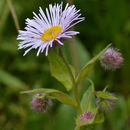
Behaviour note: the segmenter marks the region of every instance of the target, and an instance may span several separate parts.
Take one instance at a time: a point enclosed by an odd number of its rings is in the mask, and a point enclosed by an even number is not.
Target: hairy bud
[[[116,104],[116,100],[110,99],[98,99],[97,101],[97,105],[101,106],[99,107],[100,111],[105,112],[111,111],[112,109],[115,105]],[[111,93],[109,93],[110,95],[115,96],[115,94]]]
[[[115,49],[111,47],[101,56],[101,61],[100,59],[101,64],[105,69],[110,70],[114,70],[121,67],[121,66],[123,62],[123,58],[121,54],[118,49]]]
[[[46,110],[50,107],[52,103],[50,99],[46,99],[45,97],[45,99],[39,98],[34,97],[30,103],[32,109],[37,112],[46,112]],[[42,96],[40,97],[44,96],[44,93],[38,93],[37,96]]]

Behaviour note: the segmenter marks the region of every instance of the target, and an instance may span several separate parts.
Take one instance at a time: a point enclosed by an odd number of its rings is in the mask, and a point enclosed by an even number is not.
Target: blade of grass
[[[3,12],[1,16],[0,23],[0,35],[1,35],[5,26],[5,24],[9,14],[9,9],[7,3],[4,8]]]
[[[11,14],[13,18],[17,31],[20,30],[20,27],[18,19],[15,11],[11,0],[7,0],[7,3],[11,12]]]

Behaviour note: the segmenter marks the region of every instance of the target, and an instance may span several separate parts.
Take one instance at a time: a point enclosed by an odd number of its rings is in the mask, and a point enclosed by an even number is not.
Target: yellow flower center
[[[53,26],[50,28],[46,29],[42,35],[41,34],[41,39],[42,41],[47,42],[54,39],[60,34],[61,30],[61,26]]]

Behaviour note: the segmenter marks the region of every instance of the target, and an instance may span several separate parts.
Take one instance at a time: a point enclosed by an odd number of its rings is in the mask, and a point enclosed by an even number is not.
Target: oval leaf
[[[53,97],[62,103],[65,104],[73,106],[77,106],[77,105],[76,101],[66,94],[60,91],[54,89],[50,89],[40,88],[42,89],[37,89],[26,91],[22,91],[21,94],[36,93],[45,93],[50,94],[48,95]]]
[[[89,110],[90,111],[94,110],[96,106],[95,105],[95,97],[94,93],[95,91],[93,82],[90,80],[89,80],[91,84],[89,88],[87,89],[82,98],[81,103],[81,108],[83,113]]]
[[[90,60],[81,70],[78,76],[77,77],[76,82],[78,83],[82,80],[86,78],[92,69],[94,65],[94,63],[100,59],[100,58],[106,51],[111,45],[110,43],[106,48],[102,50],[99,54]]]
[[[49,60],[51,73],[53,77],[54,77],[63,84],[68,91],[72,89],[72,82],[68,71],[65,65],[60,56],[58,56],[58,54],[54,51],[52,49],[48,56]]]

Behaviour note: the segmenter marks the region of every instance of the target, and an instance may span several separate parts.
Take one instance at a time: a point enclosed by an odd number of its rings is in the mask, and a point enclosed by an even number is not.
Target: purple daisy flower
[[[33,19],[26,18],[26,26],[24,31],[20,30],[19,33],[17,40],[21,40],[21,41],[18,46],[20,47],[17,49],[28,48],[25,52],[24,55],[26,55],[30,50],[39,48],[38,49],[37,55],[38,57],[40,52],[41,54],[45,49],[45,54],[47,57],[48,53],[48,49],[52,47],[55,42],[61,45],[64,45],[62,41],[60,40],[63,38],[73,38],[71,37],[80,33],[76,31],[70,31],[70,28],[77,24],[78,23],[84,20],[84,17],[80,17],[81,15],[79,12],[81,11],[76,9],[75,5],[68,6],[70,5],[67,3],[64,10],[63,9],[63,2],[60,4],[55,4],[53,7],[51,3],[49,6],[49,10],[47,7],[46,10],[46,15],[43,11],[41,7],[39,9],[39,13],[38,15],[33,12],[34,16]]]

